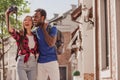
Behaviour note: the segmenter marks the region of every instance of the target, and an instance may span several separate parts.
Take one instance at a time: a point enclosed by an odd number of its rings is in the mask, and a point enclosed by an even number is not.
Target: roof
[[[59,16],[61,17],[57,17],[47,21],[49,21],[49,23],[61,20],[62,18],[63,20],[63,16]]]
[[[66,18],[67,15],[72,13],[76,8],[73,8],[69,10],[64,13],[60,16],[52,18],[53,19],[48,20],[49,23],[61,20],[65,18]]]

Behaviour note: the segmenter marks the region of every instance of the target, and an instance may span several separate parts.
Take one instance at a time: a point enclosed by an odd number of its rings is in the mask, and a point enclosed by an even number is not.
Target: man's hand
[[[45,39],[48,45],[52,47],[53,46],[55,46],[56,38],[56,36],[52,37],[54,36],[50,36],[50,35],[46,29],[47,29],[48,23],[44,23],[44,24],[42,28],[45,36]]]
[[[43,26],[43,30],[46,30],[48,25],[48,23],[44,23]]]

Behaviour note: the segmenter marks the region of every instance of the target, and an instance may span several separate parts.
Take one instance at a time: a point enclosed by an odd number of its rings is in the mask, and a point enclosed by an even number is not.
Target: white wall
[[[94,28],[87,23],[84,23],[82,27],[81,26],[82,36],[82,40],[83,50],[83,54],[82,52],[83,56],[84,68],[84,73],[94,73],[94,42],[93,38],[94,40],[93,34],[94,36],[93,31]]]
[[[70,29],[74,31],[78,26],[78,23],[75,22],[71,20],[71,15],[69,13],[69,16],[68,14],[66,18],[62,20],[62,24],[68,26],[69,26]]]
[[[93,0],[83,0],[83,4],[86,5],[87,8],[90,8],[92,6],[93,2]]]
[[[79,22],[80,22],[84,23],[81,25],[80,23],[80,27],[82,32],[82,44],[83,48],[82,55],[83,60],[82,58],[83,62],[83,68],[82,66],[83,70],[81,70],[85,73],[94,73],[94,51],[95,53],[94,49],[95,51],[94,47],[95,43],[94,37],[95,39],[95,26],[94,28],[92,24],[91,26],[89,22],[87,23],[86,23],[82,20],[84,20],[84,11],[81,12],[83,12],[81,18],[80,20],[79,18]],[[93,5],[93,0],[81,0],[78,2],[83,3],[82,5],[83,7],[85,4],[88,9],[92,7]]]

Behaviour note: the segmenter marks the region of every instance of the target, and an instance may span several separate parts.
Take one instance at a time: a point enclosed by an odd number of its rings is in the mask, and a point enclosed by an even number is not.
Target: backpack
[[[56,44],[55,48],[56,46],[57,54],[59,55],[63,53],[64,53],[64,37],[61,31],[57,29],[57,36],[55,46]],[[50,29],[53,27],[50,25],[48,25],[48,33],[50,33]]]

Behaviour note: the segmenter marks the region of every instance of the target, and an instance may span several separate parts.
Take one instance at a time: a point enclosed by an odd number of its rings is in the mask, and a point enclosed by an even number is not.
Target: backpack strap
[[[49,24],[48,23],[47,30],[49,34],[50,34],[50,33],[52,26]]]

